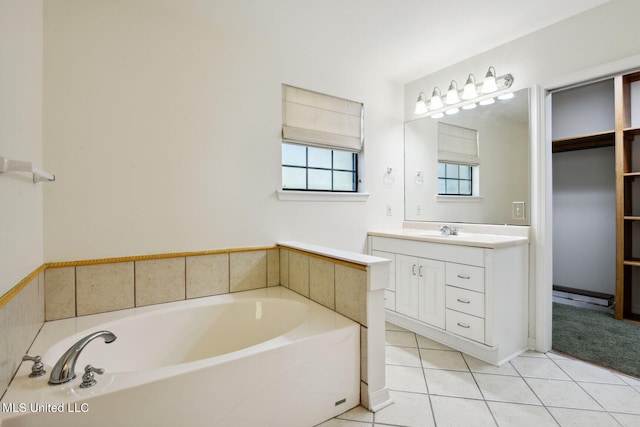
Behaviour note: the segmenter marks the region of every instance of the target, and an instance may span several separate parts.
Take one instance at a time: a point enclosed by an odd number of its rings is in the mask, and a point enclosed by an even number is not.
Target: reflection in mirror
[[[437,119],[426,117],[405,123],[405,219],[412,221],[457,222],[493,224],[529,225],[530,188],[529,175],[529,88],[514,92],[514,97],[507,100],[498,100],[489,106],[479,106],[471,110],[461,110],[458,114]]]

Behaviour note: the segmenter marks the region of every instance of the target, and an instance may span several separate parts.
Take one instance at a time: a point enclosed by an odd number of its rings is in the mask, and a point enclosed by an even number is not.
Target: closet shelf
[[[556,139],[552,141],[552,152],[561,152],[609,146],[613,146],[615,142],[615,131],[611,130],[611,131],[600,132],[564,138]]]

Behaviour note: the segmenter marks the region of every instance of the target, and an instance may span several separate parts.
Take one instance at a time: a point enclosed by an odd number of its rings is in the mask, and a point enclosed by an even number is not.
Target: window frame
[[[475,183],[474,176],[476,172],[474,166],[468,164],[442,161],[438,161],[437,175],[438,187],[437,185],[438,190],[437,195],[441,196],[462,197],[466,198],[475,196],[474,191],[474,185]],[[446,192],[447,186],[447,181],[456,181],[457,183],[458,192],[454,193],[450,192]],[[457,170],[457,177],[447,177],[448,166],[456,166]],[[469,178],[460,178],[460,168],[463,167],[469,168]],[[469,193],[460,193],[460,182],[468,182]],[[445,193],[440,192],[440,181],[445,180]],[[445,165],[445,176],[441,176],[440,171],[440,164]]]
[[[301,144],[284,140],[282,142],[282,159],[281,163],[282,171],[282,191],[316,192],[325,193],[358,193],[360,189],[359,168],[359,153],[327,147],[318,147],[311,145]],[[293,187],[285,187],[284,178],[284,168],[301,169],[305,171],[305,188]],[[305,152],[305,165],[287,164],[284,160],[284,145],[293,145],[304,148]],[[331,164],[330,168],[315,166],[309,166],[309,149],[313,149],[326,150],[330,152]],[[313,188],[309,188],[309,172],[314,170],[330,172],[330,189]],[[352,174],[352,190],[339,189],[335,189],[335,172],[344,172]],[[335,152],[346,153],[351,154],[352,169],[343,169],[335,167]]]

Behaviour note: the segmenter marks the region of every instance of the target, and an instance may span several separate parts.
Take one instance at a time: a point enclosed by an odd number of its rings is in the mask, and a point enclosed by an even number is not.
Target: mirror
[[[514,92],[515,97],[486,106],[479,106],[471,110],[461,110],[457,114],[436,119],[426,117],[405,123],[405,220],[415,221],[456,222],[494,224],[529,225],[530,187],[529,136],[529,88]],[[439,122],[477,131],[479,165],[473,168],[473,180],[474,194],[470,196],[450,196],[438,195],[438,132]],[[521,205],[513,202],[524,202],[524,210]],[[519,214],[525,218],[518,218]]]

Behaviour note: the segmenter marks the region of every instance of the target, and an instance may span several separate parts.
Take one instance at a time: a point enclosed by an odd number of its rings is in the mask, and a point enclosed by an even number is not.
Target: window
[[[448,195],[471,196],[473,185],[472,175],[473,177],[472,166],[468,165],[438,162],[438,195]]]
[[[358,157],[363,145],[363,104],[356,102],[290,86],[283,84],[282,167],[282,190],[358,193]]]
[[[285,190],[334,191],[357,192],[357,155],[351,152],[293,144],[282,143],[282,185]]]

